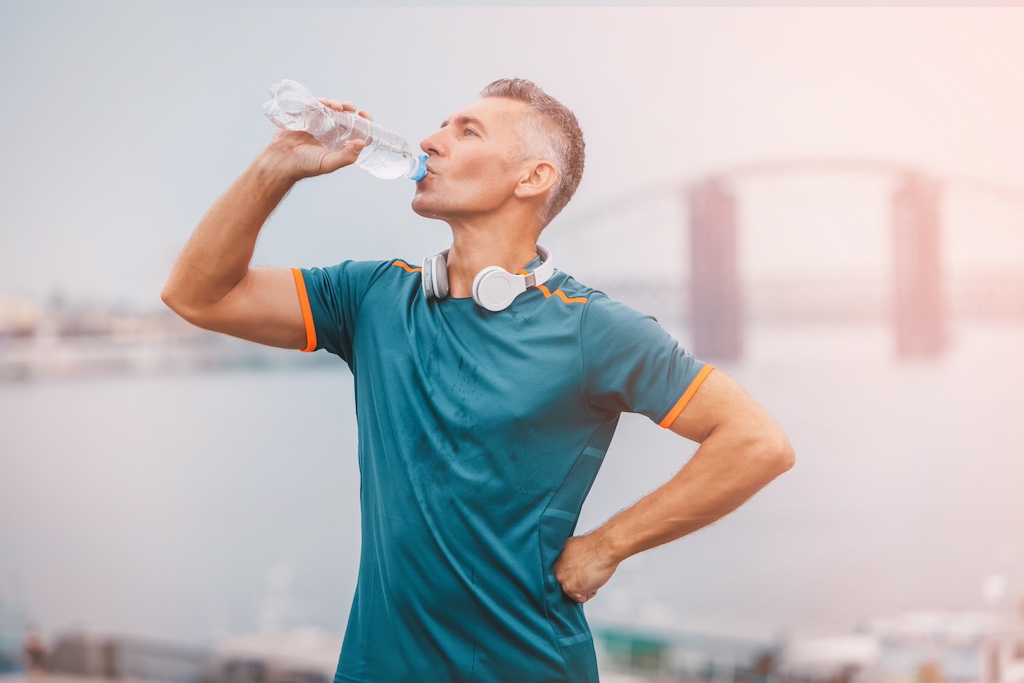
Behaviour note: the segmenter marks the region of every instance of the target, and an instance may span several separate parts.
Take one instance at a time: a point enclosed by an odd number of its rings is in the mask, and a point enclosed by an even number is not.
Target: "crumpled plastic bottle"
[[[426,175],[426,155],[415,156],[408,142],[398,134],[360,116],[347,112],[339,112],[324,105],[306,88],[297,82],[285,79],[269,88],[272,99],[263,105],[264,114],[276,125],[286,130],[307,132],[332,151],[339,149],[349,139],[360,139],[368,142],[354,163],[379,178],[386,179],[405,177],[418,181]]]

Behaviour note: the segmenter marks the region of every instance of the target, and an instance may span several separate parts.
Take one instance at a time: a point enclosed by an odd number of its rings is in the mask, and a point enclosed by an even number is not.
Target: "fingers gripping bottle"
[[[355,114],[337,111],[324,105],[307,89],[295,81],[283,80],[269,89],[272,99],[263,105],[264,114],[276,125],[286,130],[307,132],[332,151],[339,149],[350,139],[361,139],[367,143],[354,163],[379,178],[386,179],[405,177],[418,181],[426,175],[426,156],[415,156],[408,142],[394,132]]]

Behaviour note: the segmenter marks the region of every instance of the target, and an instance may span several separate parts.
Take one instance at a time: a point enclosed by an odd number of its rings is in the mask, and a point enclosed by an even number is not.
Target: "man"
[[[537,244],[538,235],[573,195],[583,170],[583,138],[573,114],[530,82],[512,78],[488,85],[478,101],[456,112],[422,143],[429,172],[416,186],[413,211],[449,223],[453,238],[450,250],[414,268],[408,261],[348,262],[324,269],[249,268],[260,227],[296,181],[351,165],[364,145],[356,140],[331,153],[304,133],[278,131],[266,149],[203,217],[176,265],[162,296],[169,306],[196,325],[266,344],[310,351],[323,347],[347,361],[355,377],[361,479],[362,551],[358,583],[335,679],[337,683],[598,681],[593,642],[582,611],[625,558],[690,533],[728,513],[793,464],[793,452],[779,426],[734,381],[686,353],[656,322],[553,269],[550,254]],[[643,412],[662,426],[702,445],[671,481],[589,533],[573,537],[577,516],[623,411]],[[337,110],[355,112],[353,104],[321,100]]]

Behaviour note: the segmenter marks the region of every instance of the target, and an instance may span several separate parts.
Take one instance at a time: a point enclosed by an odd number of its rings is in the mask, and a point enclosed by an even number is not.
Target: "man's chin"
[[[420,195],[416,195],[412,200],[411,205],[412,210],[417,214],[426,218],[439,219],[443,217],[436,207],[431,206],[429,202],[423,200],[423,199]]]

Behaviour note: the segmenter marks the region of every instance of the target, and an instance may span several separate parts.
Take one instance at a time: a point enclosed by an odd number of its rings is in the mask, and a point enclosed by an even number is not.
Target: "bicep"
[[[673,432],[700,444],[714,431],[724,426],[736,427],[746,433],[758,433],[767,428],[778,428],[773,419],[738,383],[717,367],[706,378],[677,417],[669,427]]]
[[[306,327],[293,272],[287,268],[250,268],[247,274],[224,298],[211,308],[201,326],[222,333],[270,346],[293,349],[306,349]]]

